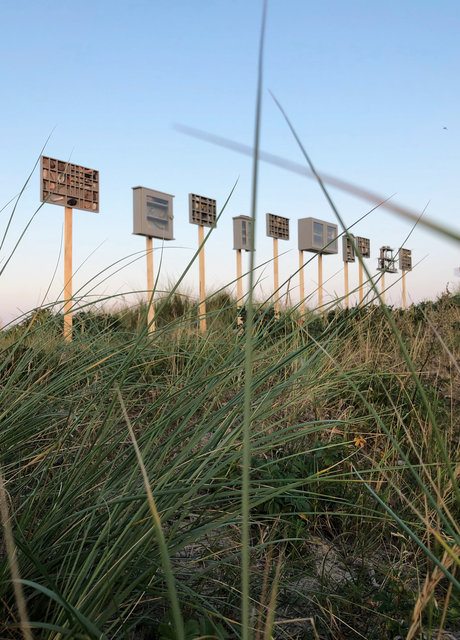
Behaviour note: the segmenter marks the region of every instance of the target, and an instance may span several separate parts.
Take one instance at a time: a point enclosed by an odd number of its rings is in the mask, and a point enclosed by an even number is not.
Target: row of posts
[[[44,202],[65,206],[64,309],[64,338],[71,341],[72,332],[72,208],[99,212],[99,172],[86,167],[42,156],[41,169],[40,199]],[[173,195],[138,186],[133,188],[133,234],[146,236],[148,308],[148,322],[150,330],[155,330],[153,292],[154,287],[153,238],[173,241]],[[323,288],[322,263],[323,255],[338,254],[338,228],[336,224],[315,218],[309,217],[298,220],[299,275],[300,281],[300,314],[305,313],[304,264],[303,251],[318,254],[318,309],[323,307]],[[198,225],[199,288],[199,323],[201,332],[206,331],[205,255],[204,251],[205,229],[216,225],[217,218],[216,199],[189,193],[189,222]],[[348,264],[359,258],[359,304],[363,302],[363,258],[370,258],[370,239],[346,234],[342,236],[345,282],[345,305],[349,307]],[[236,258],[237,306],[241,308],[243,299],[242,282],[242,251],[251,251],[252,217],[241,215],[233,218],[233,235]],[[289,240],[289,219],[275,214],[266,213],[266,235],[273,238],[274,290],[274,313],[279,316],[279,301],[278,240]],[[382,274],[382,300],[385,304],[385,272],[397,272],[392,248],[385,246],[380,249],[377,268]],[[405,272],[412,269],[411,251],[403,248],[399,250],[399,265],[402,271],[403,293],[403,307],[406,308]],[[238,322],[243,322],[240,316]]]

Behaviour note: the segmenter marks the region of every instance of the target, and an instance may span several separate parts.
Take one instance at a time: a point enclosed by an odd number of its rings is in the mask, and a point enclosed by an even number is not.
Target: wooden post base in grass
[[[406,302],[406,282],[405,278],[406,274],[406,270],[402,270],[402,294],[403,308],[405,311],[407,307]]]
[[[65,211],[64,240],[64,312],[63,321],[64,325],[63,330],[64,340],[72,342],[72,234],[73,212],[72,208],[66,206]]]
[[[237,321],[237,325],[243,325],[243,319],[240,313],[240,310],[242,306],[243,291],[242,282],[242,250],[237,248],[236,253],[236,261],[237,283],[237,306],[238,312]]]
[[[151,237],[146,237],[147,283],[147,303],[148,307],[147,314],[147,320],[149,327],[149,331],[155,330],[155,324],[153,320],[155,313],[153,294],[154,284],[153,259],[153,241]]]
[[[359,262],[359,305],[362,305],[363,299],[363,265],[361,259]]]
[[[319,312],[322,312],[323,300],[323,283],[322,260],[322,255],[320,252],[318,255],[318,308]]]
[[[299,308],[302,319],[305,312],[305,301],[304,278],[304,268],[303,251],[299,250],[299,286],[300,306]]]
[[[273,238],[274,267],[274,314],[277,319],[279,316],[279,278],[278,255],[278,238]]]
[[[345,308],[349,309],[349,275],[348,262],[344,262],[344,270],[345,290]]]
[[[204,247],[201,247],[199,254],[199,318],[200,332],[203,333],[207,330],[206,308],[205,297],[206,299],[205,288],[205,262]],[[204,226],[198,224],[198,237],[199,247],[204,243]]]

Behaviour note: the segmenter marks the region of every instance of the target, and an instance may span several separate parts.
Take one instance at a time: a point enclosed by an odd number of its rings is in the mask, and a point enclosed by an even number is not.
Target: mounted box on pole
[[[242,307],[243,293],[242,270],[242,251],[250,251],[251,249],[252,218],[248,216],[243,215],[239,216],[233,217],[233,247],[236,252],[236,273],[237,295],[237,308],[238,310]],[[238,312],[237,325],[243,325],[243,318],[239,312]]]
[[[348,235],[350,236],[344,235],[342,238],[342,256],[344,263],[344,276],[345,296],[344,294],[345,307],[348,308],[349,306],[349,277],[348,266],[350,262],[355,262],[355,251],[353,243],[354,239],[353,233]]]
[[[153,248],[153,238],[164,240],[173,240],[173,201],[174,195],[150,189],[137,185],[133,190],[133,234],[146,236],[147,298],[148,309],[147,314],[147,323],[152,332],[155,328],[154,316],[155,310],[153,297],[154,281]]]
[[[385,273],[397,273],[397,268],[395,263],[395,259],[393,254],[394,250],[388,246],[382,246],[380,249],[380,254],[378,259],[378,263],[377,270],[382,273],[381,280],[381,295],[383,304],[387,303],[386,302],[385,289]]]
[[[200,331],[204,333],[207,327],[205,294],[205,258],[203,242],[204,242],[204,227],[211,227],[216,225],[216,200],[211,198],[206,197],[191,193],[189,196],[189,222],[198,225],[198,244],[201,249],[199,253],[199,297],[200,295],[199,305]]]
[[[355,238],[355,242],[357,250],[362,258],[370,258],[370,239],[359,236]],[[363,304],[362,303],[364,297],[363,286],[363,264],[361,258],[359,261],[359,304]]]
[[[284,217],[269,213],[266,213],[266,235],[273,238],[274,266],[274,309],[275,317],[279,317],[279,278],[278,255],[278,239],[289,240],[289,218]]]
[[[322,273],[322,258],[323,254],[338,254],[338,227],[336,224],[311,217],[298,219],[298,247],[300,252],[305,251],[316,253],[318,254],[318,308],[322,308],[323,302]]]
[[[403,309],[407,309],[406,294],[406,281],[405,279],[406,275],[406,271],[412,271],[412,251],[401,247],[399,251],[399,267],[402,272],[402,293]]]
[[[99,212],[99,172],[84,166],[45,156],[40,157],[40,198],[42,202],[54,204],[65,207],[64,242],[64,296],[63,333],[65,341],[72,341],[72,244],[73,209],[79,209],[84,211]]]

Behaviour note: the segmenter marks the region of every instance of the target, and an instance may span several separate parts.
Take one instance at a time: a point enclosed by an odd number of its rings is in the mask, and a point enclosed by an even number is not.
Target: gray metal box
[[[298,245],[299,251],[306,251],[325,254],[334,254],[338,253],[338,228],[336,224],[310,217],[298,220]]]
[[[344,262],[355,262],[355,252],[354,247],[349,239],[345,234],[342,238],[342,253]],[[350,234],[351,237],[354,241],[354,235]]]
[[[140,186],[133,187],[133,233],[139,235],[167,240],[173,240],[173,195],[157,191]]]
[[[356,245],[359,252],[363,258],[370,258],[370,239],[362,237],[356,237]]]
[[[393,249],[388,246],[382,246],[380,249],[380,255],[378,259],[378,263],[377,270],[386,272],[391,273],[397,273],[397,268],[395,264],[395,259],[393,255]]]
[[[399,252],[399,266],[400,270],[405,271],[410,271],[412,268],[412,261],[411,250],[401,248]]]
[[[194,194],[189,194],[189,222],[195,224],[202,226],[210,227],[214,225],[216,221],[216,200]]]
[[[45,202],[82,210],[95,212],[99,212],[99,171],[68,162],[44,156],[40,158],[40,200]]]
[[[266,213],[266,235],[269,237],[288,240],[289,238],[289,219],[284,217],[279,216],[274,214]]]
[[[252,224],[252,218],[248,216],[242,215],[241,216],[233,217],[233,234],[234,244],[233,248],[236,250],[241,250],[250,251],[250,240],[251,240],[250,236]]]

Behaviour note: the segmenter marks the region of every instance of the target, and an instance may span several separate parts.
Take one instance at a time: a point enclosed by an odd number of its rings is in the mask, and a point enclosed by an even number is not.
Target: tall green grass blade
[[[255,250],[255,237],[257,218],[257,205],[259,158],[258,158],[262,105],[264,44],[267,8],[267,0],[264,0],[260,38],[257,77],[257,87],[255,117],[254,146],[251,200],[251,215],[252,221],[250,233],[250,247],[249,290],[247,302],[247,310],[245,351],[243,423],[242,470],[242,480],[241,507],[242,511],[241,594],[241,620],[243,640],[248,640],[252,635],[250,617],[250,540],[249,536],[250,520],[250,485],[252,402],[253,332],[254,318],[253,298],[254,286]]]

